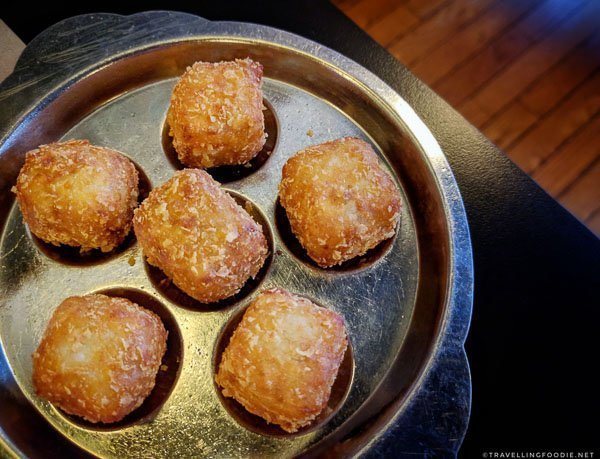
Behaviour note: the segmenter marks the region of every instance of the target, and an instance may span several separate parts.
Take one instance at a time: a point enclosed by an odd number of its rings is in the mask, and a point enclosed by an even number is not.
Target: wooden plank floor
[[[600,0],[333,0],[333,3],[470,121],[548,192],[599,236],[600,229]]]

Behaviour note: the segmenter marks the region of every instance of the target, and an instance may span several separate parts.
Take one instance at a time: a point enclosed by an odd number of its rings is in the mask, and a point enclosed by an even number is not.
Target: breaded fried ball
[[[249,278],[256,276],[266,259],[268,252],[267,242],[261,227],[252,218],[208,173],[199,169],[186,169],[178,172],[163,185],[153,190],[148,197],[135,212],[134,222],[135,233],[149,264],[159,268],[183,291],[200,302],[209,303],[230,297],[239,291]]]
[[[138,173],[132,162],[117,151],[92,145],[86,140],[71,140],[66,142],[44,145],[27,153],[14,190],[24,219],[32,233],[44,241],[54,245],[64,244],[81,248],[82,252],[94,249],[109,252],[123,242],[131,227],[134,208],[137,204],[138,190]]]
[[[223,165],[238,165],[248,162],[260,152],[266,140],[263,110],[262,79],[263,69],[262,65],[248,58],[243,60],[227,61],[215,63],[197,62],[187,69],[174,88],[167,116],[174,147],[181,162],[187,166],[205,168]]]
[[[278,425],[287,432],[295,432],[300,428],[309,424],[321,413],[326,406],[347,346],[347,338],[343,318],[335,312],[318,306],[305,298],[294,295],[283,289],[273,289],[262,292],[249,306],[223,354],[215,380],[225,397],[233,397],[250,412]]]
[[[399,190],[389,174],[383,168],[377,156],[369,144],[359,139],[347,137],[306,148],[289,159],[284,166],[279,191],[280,203],[285,210],[293,232],[310,257],[321,267],[331,267],[361,255],[394,235],[401,205]]]
[[[167,332],[158,316],[125,298],[110,297],[99,294],[69,297],[60,304],[52,316],[39,346],[33,355],[33,384],[37,394],[67,413],[81,417],[92,423],[110,423],[118,421],[140,406],[153,389],[162,358],[166,350]]]

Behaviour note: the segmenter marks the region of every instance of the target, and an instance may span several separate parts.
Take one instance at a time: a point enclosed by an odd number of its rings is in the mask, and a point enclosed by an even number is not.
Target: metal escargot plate
[[[433,450],[455,455],[466,429],[470,406],[470,378],[463,346],[472,310],[472,264],[468,228],[457,184],[435,139],[402,98],[364,68],[331,50],[303,38],[268,27],[240,23],[212,22],[183,13],[149,12],[126,17],[106,14],[77,16],[51,27],[28,46],[13,74],[0,87],[3,110],[0,116],[0,342],[0,449],[7,455],[39,457],[56,450],[69,457],[90,454],[102,457],[283,457],[332,453],[337,455],[380,454],[393,442],[407,451]],[[268,143],[260,158],[251,167],[213,171],[215,177],[262,224],[271,246],[271,256],[261,274],[230,301],[210,306],[198,304],[167,284],[159,271],[148,266],[133,237],[112,255],[84,257],[40,243],[28,232],[10,191],[27,150],[52,141],[78,138],[123,152],[139,166],[146,188],[160,186],[179,168],[166,134],[165,119],[172,87],[186,67],[197,60],[214,61],[249,57],[263,63]],[[213,380],[220,349],[246,306],[263,288],[283,287],[340,313],[345,319],[351,345],[326,413],[310,428],[291,436],[248,416],[220,396]],[[101,291],[127,296],[160,314],[170,334],[169,348],[154,391],[138,410],[116,425],[93,425],[67,415],[35,395],[31,380],[31,357],[54,310],[65,297]],[[284,161],[305,146],[352,135],[370,142],[398,183],[404,201],[397,235],[354,262],[332,269],[320,269],[305,256],[291,233],[276,197]]]

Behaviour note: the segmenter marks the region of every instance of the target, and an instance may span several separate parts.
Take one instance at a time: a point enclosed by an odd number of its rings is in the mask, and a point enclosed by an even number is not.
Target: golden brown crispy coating
[[[72,140],[67,142],[44,145],[27,153],[25,161],[13,190],[16,194],[23,217],[33,234],[45,241],[55,245],[62,244],[79,247],[83,251],[98,248],[106,253],[119,245],[130,231],[134,208],[137,204],[138,190],[138,173],[132,162],[116,151],[91,145],[87,140]]]
[[[187,169],[178,172],[164,184],[151,192],[149,196],[135,212],[134,230],[149,264],[159,267],[183,292],[204,303],[215,302],[237,293],[250,277],[254,277],[263,265],[268,253],[267,242],[261,228],[207,172],[197,169]]]
[[[359,139],[349,137],[306,148],[289,159],[284,166],[279,191],[280,202],[286,211],[293,232],[312,259],[321,267],[331,267],[358,256],[394,235],[401,205],[399,190],[390,176],[383,168],[377,156],[369,144]]]
[[[261,91],[263,69],[262,65],[247,58],[243,60],[227,61],[215,63],[197,62],[188,68],[174,88],[167,116],[174,147],[181,162],[192,167],[206,168],[223,165],[233,165],[247,163],[261,150],[265,142],[262,89]]]
[[[39,346],[33,355],[33,382],[36,393],[68,413],[82,417],[91,422],[109,423],[118,421],[138,407],[151,392],[166,348],[167,333],[159,317],[153,313],[124,298],[115,298],[97,294],[77,296],[66,298],[54,312]]]
[[[223,354],[215,380],[222,388],[224,397],[233,397],[249,411],[272,423],[279,425],[287,432],[294,432],[307,425],[320,414],[327,405],[336,376],[347,346],[346,333],[343,318],[333,311],[317,306],[306,298],[299,297],[281,289],[271,289],[260,294],[247,309]]]

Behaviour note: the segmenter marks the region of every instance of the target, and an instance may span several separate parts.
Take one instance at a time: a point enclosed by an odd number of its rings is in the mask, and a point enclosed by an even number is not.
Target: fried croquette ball
[[[343,318],[335,312],[318,306],[307,299],[290,293],[282,289],[273,289],[262,292],[249,306],[223,354],[215,380],[225,397],[233,397],[250,412],[257,415],[291,433],[311,423],[326,407],[341,363],[347,347],[347,339]]]
[[[238,60],[214,63],[197,62],[187,69],[174,88],[167,116],[167,120],[175,149],[181,162],[187,166],[205,168],[223,165],[236,165],[248,162],[260,152],[266,140],[263,111],[262,80],[263,68],[261,64],[248,59]]]
[[[110,297],[99,294],[69,297],[60,304],[53,314],[39,346],[33,355],[33,384],[37,394],[67,413],[81,417],[92,423],[110,423],[118,421],[140,406],[153,389],[162,358],[166,350],[167,332],[158,316],[125,298]]]
[[[150,193],[148,197],[134,213],[134,231],[149,264],[159,268],[183,291],[200,302],[209,303],[230,297],[239,291],[249,278],[256,276],[266,259],[268,252],[267,242],[261,227],[252,218],[208,173],[199,169],[187,169],[177,172],[170,180]]]
[[[26,154],[25,163],[19,174],[14,190],[24,219],[32,233],[44,241],[54,245],[64,244],[81,248],[82,253],[95,248],[108,253],[123,241],[131,229],[134,208],[137,204],[138,190],[138,173],[132,162],[117,151],[92,145],[86,140],[71,140],[66,142],[44,145]]]
[[[361,255],[394,235],[398,220],[401,203],[399,191],[391,177],[383,168],[377,156],[369,144],[359,139],[347,137],[307,148],[299,152],[284,164],[279,191],[280,203],[285,210],[293,232],[310,257],[321,267],[331,267]]]

